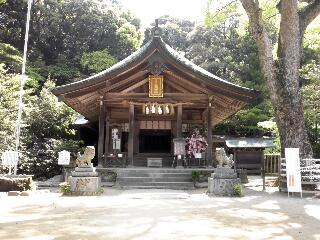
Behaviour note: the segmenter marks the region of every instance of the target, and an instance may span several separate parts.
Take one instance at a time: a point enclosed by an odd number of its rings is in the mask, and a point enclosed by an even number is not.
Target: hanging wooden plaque
[[[149,78],[149,97],[163,97],[163,76],[161,75],[157,76],[153,75],[150,75]]]

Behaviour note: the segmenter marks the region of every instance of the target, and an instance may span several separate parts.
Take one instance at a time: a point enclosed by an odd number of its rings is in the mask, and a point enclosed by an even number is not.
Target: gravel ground
[[[94,197],[61,197],[59,193],[48,193],[24,197],[8,197],[1,194],[0,201],[0,240],[10,239],[39,240],[54,239],[61,240],[84,239],[82,240],[137,239],[201,239],[305,239],[309,240],[320,239],[320,200],[310,196],[288,198],[286,194],[277,192],[277,188],[268,187],[266,192],[262,192],[261,180],[253,177],[245,189],[245,197],[239,198],[211,198],[206,195],[204,190],[183,191],[171,190],[121,190],[106,188],[102,196]]]

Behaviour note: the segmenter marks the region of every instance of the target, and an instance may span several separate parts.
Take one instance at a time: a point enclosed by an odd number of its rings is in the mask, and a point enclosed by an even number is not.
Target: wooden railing
[[[280,154],[265,154],[264,157],[264,162],[265,174],[278,174],[279,172],[280,161],[281,157]]]

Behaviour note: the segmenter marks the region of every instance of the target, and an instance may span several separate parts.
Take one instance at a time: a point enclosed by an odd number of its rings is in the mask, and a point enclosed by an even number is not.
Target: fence
[[[302,159],[300,160],[301,172],[301,176],[302,192],[305,193],[313,193],[320,192],[320,190],[316,189],[318,187],[316,186],[320,184],[320,159]],[[287,192],[287,188],[286,167],[286,163],[285,158],[281,158],[279,177],[279,191],[282,191]]]
[[[279,172],[280,161],[281,157],[280,154],[265,154],[264,157],[264,164],[265,174],[278,174]]]

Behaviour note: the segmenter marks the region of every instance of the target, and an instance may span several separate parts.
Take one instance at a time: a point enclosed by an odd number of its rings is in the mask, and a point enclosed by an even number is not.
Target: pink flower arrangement
[[[201,153],[206,151],[208,144],[206,140],[203,136],[198,133],[200,132],[195,131],[191,136],[190,138],[186,138],[186,153],[189,155],[195,156],[195,153]]]

